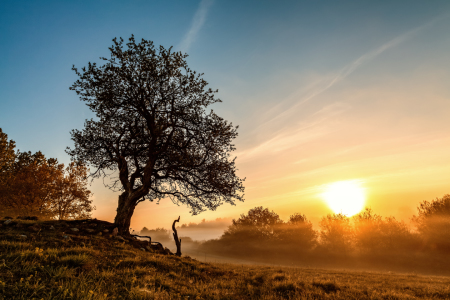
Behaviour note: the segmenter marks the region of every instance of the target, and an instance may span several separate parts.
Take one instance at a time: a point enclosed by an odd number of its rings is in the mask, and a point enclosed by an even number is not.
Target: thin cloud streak
[[[213,3],[213,0],[202,0],[200,3],[192,21],[191,27],[184,37],[179,46],[179,49],[184,52],[187,52],[190,48],[193,42],[194,42],[206,19],[207,14],[210,7]]]
[[[384,52],[410,39],[420,32],[432,26],[441,20],[449,17],[449,14],[445,14],[437,17],[432,20],[409,31],[393,39],[379,47],[361,56],[346,66],[327,84],[303,99],[266,122],[263,126],[267,126],[267,124],[281,119],[285,119],[287,115],[292,113],[294,109],[300,106],[326,91],[327,90],[337,83],[343,80],[363,65],[374,59]]]
[[[266,154],[270,152],[278,152],[296,147],[300,144],[309,142],[332,132],[334,129],[323,125],[326,121],[351,109],[350,105],[346,103],[337,102],[324,107],[311,115],[310,119],[303,122],[293,129],[287,132],[283,132],[256,146],[250,149],[239,152],[236,154],[240,160],[255,159],[257,155]]]

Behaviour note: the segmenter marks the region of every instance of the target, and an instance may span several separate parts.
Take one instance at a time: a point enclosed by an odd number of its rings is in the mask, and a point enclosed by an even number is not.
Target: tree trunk
[[[114,223],[117,227],[120,235],[129,235],[130,224],[131,218],[134,212],[136,205],[136,200],[130,197],[128,193],[124,192],[119,196],[119,200],[116,217],[115,218]]]

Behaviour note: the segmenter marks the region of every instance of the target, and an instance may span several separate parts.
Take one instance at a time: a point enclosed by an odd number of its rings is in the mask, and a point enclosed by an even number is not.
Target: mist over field
[[[294,213],[289,220],[281,220],[277,213],[266,208],[256,207],[236,220],[220,219],[187,224],[177,227],[178,234],[182,241],[182,253],[204,261],[244,264],[261,264],[325,268],[357,269],[378,271],[411,272],[441,275],[450,275],[450,195],[446,195],[441,198],[420,203],[417,214],[411,217],[410,222],[398,220],[393,217],[380,215],[368,208],[351,217],[340,214],[330,214],[323,217],[320,222],[318,228],[314,228],[305,215]],[[152,240],[161,242],[173,251],[175,247],[171,231],[161,228],[150,230],[144,228],[140,233],[152,236]],[[217,237],[219,230],[222,234]]]

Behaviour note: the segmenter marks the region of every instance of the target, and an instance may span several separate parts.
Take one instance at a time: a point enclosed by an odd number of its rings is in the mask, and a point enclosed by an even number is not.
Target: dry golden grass
[[[89,234],[84,231],[83,226],[88,227],[90,222],[82,223],[73,223],[67,222],[68,226],[61,226],[56,222],[37,222],[42,229],[38,232],[31,232],[27,227],[35,223],[28,221],[18,221],[19,226],[0,226],[0,299],[450,299],[450,277],[426,276],[411,274],[397,274],[297,268],[226,264],[205,263],[186,257],[179,257],[161,254],[156,251],[143,251],[132,246],[130,242],[119,241],[108,237]],[[75,226],[80,227],[80,233],[70,234],[68,229]],[[94,228],[98,231],[109,224],[104,223]],[[52,223],[56,230],[48,229]],[[64,239],[62,235],[67,235],[71,239]],[[27,238],[20,237],[24,233]]]

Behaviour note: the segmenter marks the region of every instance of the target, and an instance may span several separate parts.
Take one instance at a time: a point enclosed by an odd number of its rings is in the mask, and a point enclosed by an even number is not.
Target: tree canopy
[[[76,147],[66,150],[75,160],[85,162],[93,168],[93,177],[108,176],[115,171],[118,176],[110,187],[121,192],[115,222],[123,235],[128,233],[131,217],[137,204],[147,199],[151,201],[168,197],[174,202],[188,205],[194,215],[208,209],[215,209],[224,202],[234,204],[236,200],[243,201],[243,180],[236,175],[235,160],[230,158],[230,154],[235,148],[232,142],[237,135],[237,128],[211,111],[207,112],[206,107],[221,101],[213,96],[217,91],[206,88],[207,83],[202,76],[189,68],[185,59],[187,55],[162,47],[156,48],[151,41],[143,40],[138,44],[132,35],[125,46],[122,38],[113,40],[110,58],[102,58],[106,63],[98,67],[96,63],[91,63],[81,69],[73,68],[79,78],[71,87],[96,115],[95,119],[86,120],[84,130],[73,130],[71,134]]]
[[[54,158],[47,158],[39,151],[35,153],[15,151],[15,144],[13,140],[8,141],[6,134],[0,128],[0,211],[2,215],[23,216],[36,216],[47,219],[77,219],[89,217],[93,209],[92,202],[89,198],[91,193],[87,188],[87,175],[88,171],[86,166],[73,162],[66,168]]]
[[[450,195],[448,194],[440,198],[437,198],[431,201],[425,201],[421,202],[418,208],[418,215],[412,218],[419,232],[426,240],[426,247],[436,250],[446,252],[450,252]]]

